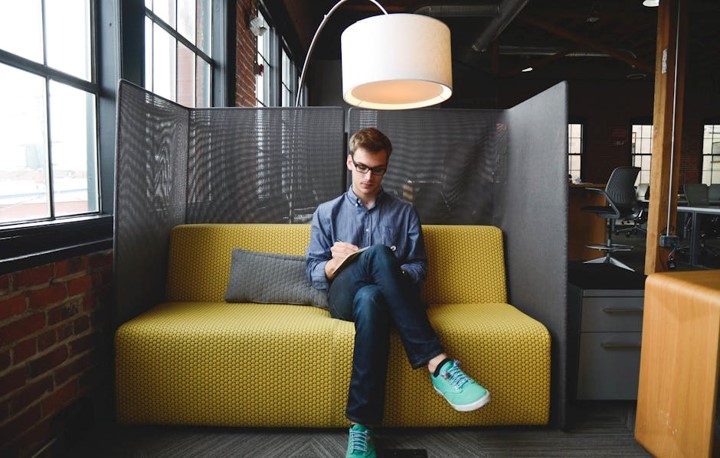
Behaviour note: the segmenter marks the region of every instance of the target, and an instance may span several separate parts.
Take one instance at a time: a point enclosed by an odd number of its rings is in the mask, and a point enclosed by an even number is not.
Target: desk
[[[698,207],[678,206],[676,211],[684,213],[690,213],[691,220],[690,247],[690,264],[694,265],[698,265],[700,252],[700,237],[698,236],[699,220],[698,215],[720,215],[720,207]]]
[[[581,208],[587,206],[602,206],[607,205],[604,195],[595,191],[591,191],[586,188],[595,188],[604,189],[605,184],[570,184],[568,196],[568,261],[588,260],[601,257],[602,253],[597,250],[587,248],[586,244],[606,244],[606,221],[589,212],[582,211]]]
[[[720,270],[706,271],[664,272],[649,275],[646,280],[639,382],[635,435],[636,440],[652,454],[661,457],[710,457],[713,449],[720,342]]]

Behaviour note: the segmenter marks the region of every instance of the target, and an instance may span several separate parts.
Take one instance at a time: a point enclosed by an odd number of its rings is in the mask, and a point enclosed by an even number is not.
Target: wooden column
[[[680,0],[662,0],[658,8],[658,21],[653,122],[653,144],[650,185],[650,198],[648,216],[645,273],[649,274],[668,270],[668,257],[670,249],[659,246],[660,236],[666,233],[666,228],[670,226],[670,234],[677,234],[676,225],[677,194],[682,142],[682,118],[684,94],[686,34],[688,1]]]

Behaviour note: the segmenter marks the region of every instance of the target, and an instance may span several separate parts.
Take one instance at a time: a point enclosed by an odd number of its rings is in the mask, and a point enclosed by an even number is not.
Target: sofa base
[[[349,423],[344,414],[351,368],[354,331],[353,323],[332,319],[325,310],[307,306],[268,304],[232,304],[220,302],[168,302],[159,305],[121,326],[116,333],[116,387],[118,420],[122,423],[149,424],[178,424],[257,427],[345,427]],[[505,425],[543,425],[548,423],[550,399],[550,335],[543,325],[509,304],[446,304],[430,306],[428,315],[448,353],[459,360],[463,369],[491,391],[492,401],[482,409],[472,412],[456,412],[433,390],[426,369],[411,370],[398,335],[393,334],[389,366],[384,427],[405,427]]]

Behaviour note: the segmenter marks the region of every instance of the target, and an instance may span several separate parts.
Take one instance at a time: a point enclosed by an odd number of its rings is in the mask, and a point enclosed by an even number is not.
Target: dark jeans
[[[381,424],[383,418],[390,331],[393,323],[397,329],[412,368],[424,367],[431,359],[444,351],[426,315],[426,305],[421,301],[419,288],[408,278],[401,273],[400,265],[389,248],[378,244],[365,251],[354,261],[340,272],[331,283],[329,291],[330,312],[332,317],[355,322],[355,333],[353,365],[346,411],[346,416],[352,421],[367,425]]]

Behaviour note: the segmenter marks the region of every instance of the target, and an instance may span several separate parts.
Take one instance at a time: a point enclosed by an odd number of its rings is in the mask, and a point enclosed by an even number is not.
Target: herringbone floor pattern
[[[633,403],[601,403],[585,408],[568,431],[539,427],[457,428],[443,429],[379,429],[378,444],[382,457],[438,457],[443,458],[504,457],[650,457],[633,438]],[[69,455],[73,457],[143,458],[148,457],[246,457],[331,458],[344,456],[347,437],[347,430],[264,430],[233,428],[107,426],[99,428],[93,435],[74,447]]]

